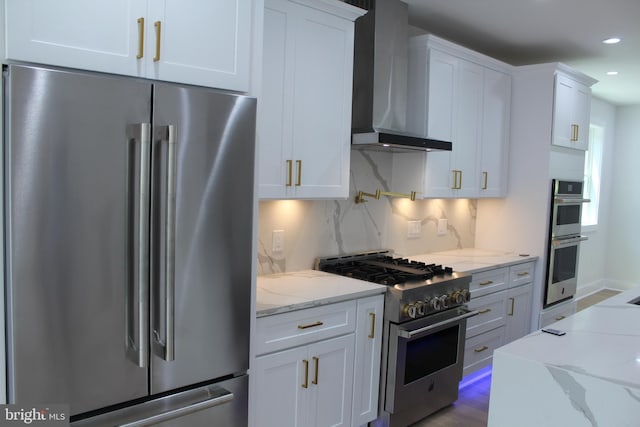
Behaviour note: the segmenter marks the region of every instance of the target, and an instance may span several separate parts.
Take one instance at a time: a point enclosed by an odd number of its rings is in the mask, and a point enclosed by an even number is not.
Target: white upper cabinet
[[[348,198],[349,176],[354,28],[354,20],[365,11],[335,0],[328,0],[315,2],[278,0],[267,0],[265,4],[263,61],[260,100],[258,104],[259,197],[265,199],[298,198],[302,199],[325,198]]]
[[[452,152],[436,151],[427,152],[423,171],[413,174],[423,178],[423,182],[417,185],[403,182],[393,187],[405,187],[418,192],[425,198],[457,198],[502,197],[506,196],[506,178],[511,91],[510,66],[427,34],[412,38],[410,43],[409,66],[409,86],[407,128],[409,132],[435,139],[452,141]],[[406,155],[394,155],[394,169],[410,162],[416,163],[416,154]]]
[[[588,150],[589,129],[591,96],[591,87],[580,82],[560,72],[555,75],[554,98],[553,125],[553,131],[552,144],[559,146],[583,150]]]
[[[167,0],[163,1],[143,0],[112,0],[108,1],[60,0],[54,2],[43,0],[6,1],[6,55],[7,59],[193,84],[245,92],[249,89],[250,47],[253,0]]]

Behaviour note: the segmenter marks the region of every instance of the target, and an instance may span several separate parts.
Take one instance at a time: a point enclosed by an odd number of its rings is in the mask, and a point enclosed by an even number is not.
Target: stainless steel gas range
[[[316,259],[315,269],[389,286],[385,299],[383,347],[380,387],[380,414],[374,425],[383,426],[407,426],[454,402],[458,396],[458,384],[462,377],[466,319],[477,314],[465,307],[470,297],[469,289],[471,274],[454,272],[451,268],[393,257],[391,251],[374,251],[341,256]]]

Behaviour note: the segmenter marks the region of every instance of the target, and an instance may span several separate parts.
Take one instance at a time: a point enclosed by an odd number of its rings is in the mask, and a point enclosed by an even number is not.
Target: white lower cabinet
[[[525,335],[530,332],[532,303],[534,262],[526,262],[473,274],[470,290],[471,294],[471,299],[468,305],[470,309],[477,310],[479,314],[468,319],[467,323],[463,375],[467,375],[490,364],[492,360],[493,350]]]
[[[357,311],[356,347],[355,354],[353,400],[352,426],[362,426],[377,418],[382,339],[384,299],[383,295],[378,295],[358,300]]]
[[[257,355],[251,367],[250,414],[250,424],[255,427],[307,426],[354,426],[363,425],[376,418],[377,414],[382,325],[383,295],[376,296],[265,317],[257,318]]]

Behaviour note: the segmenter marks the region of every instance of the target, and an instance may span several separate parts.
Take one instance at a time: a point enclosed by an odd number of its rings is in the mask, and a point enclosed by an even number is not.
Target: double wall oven
[[[576,294],[578,265],[581,243],[588,238],[581,235],[581,222],[582,204],[591,201],[583,197],[583,182],[553,179],[551,185],[551,214],[549,232],[547,277],[545,290],[544,307],[572,298]]]
[[[316,269],[382,284],[388,286],[385,299],[383,345],[380,384],[380,416],[373,425],[384,426],[407,426],[452,403],[458,398],[458,386],[462,376],[467,318],[478,313],[467,309],[471,276],[464,273],[453,272],[451,268],[393,257],[386,250],[335,257],[317,259]]]

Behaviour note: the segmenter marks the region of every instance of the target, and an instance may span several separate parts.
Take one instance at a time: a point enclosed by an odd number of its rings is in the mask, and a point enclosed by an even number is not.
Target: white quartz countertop
[[[528,254],[520,254],[474,248],[461,249],[408,256],[407,258],[423,262],[439,264],[452,267],[454,271],[470,273],[476,273],[487,270],[513,265],[520,263],[537,260],[537,256],[531,256]]]
[[[489,426],[506,426],[516,418],[520,426],[638,426],[640,410],[640,306],[628,302],[640,296],[640,287],[617,295],[549,326],[567,332],[563,337],[537,331],[496,350],[494,356],[489,419]],[[528,420],[521,425],[520,420]]]
[[[295,310],[379,294],[386,292],[386,286],[381,285],[315,270],[303,270],[294,272],[259,276],[257,278],[256,310],[259,317]]]

